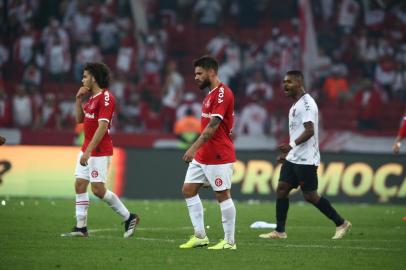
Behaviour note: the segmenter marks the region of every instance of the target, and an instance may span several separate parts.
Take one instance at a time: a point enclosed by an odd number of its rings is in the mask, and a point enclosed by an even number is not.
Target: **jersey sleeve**
[[[233,97],[229,91],[223,87],[220,87],[217,93],[214,97],[212,110],[211,112],[211,116],[216,116],[223,120],[228,107]]]
[[[105,91],[103,94],[103,95],[99,102],[100,110],[99,109],[98,121],[102,121],[100,120],[106,121],[110,123],[112,118],[113,112],[114,112],[115,102],[114,98],[109,92]]]
[[[311,103],[308,101],[304,101],[303,106],[303,113],[302,122],[303,124],[307,122],[313,122],[313,124],[316,124],[317,110],[317,109],[316,105]]]

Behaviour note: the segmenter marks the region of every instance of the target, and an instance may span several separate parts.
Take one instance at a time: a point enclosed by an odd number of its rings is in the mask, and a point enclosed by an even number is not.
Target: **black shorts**
[[[285,160],[281,168],[279,181],[287,182],[287,183],[291,184],[293,188],[297,188],[300,184],[302,191],[317,191],[318,187],[318,183],[317,170],[318,166],[313,165],[309,165],[297,164]]]

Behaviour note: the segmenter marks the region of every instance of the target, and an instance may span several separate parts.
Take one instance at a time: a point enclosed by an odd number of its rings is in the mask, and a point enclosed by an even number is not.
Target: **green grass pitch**
[[[260,220],[274,222],[274,203],[258,203],[236,202],[237,212],[237,220],[236,235],[238,250],[213,251],[202,248],[190,250],[182,250],[177,247],[192,235],[192,229],[184,201],[141,201],[125,200],[126,205],[141,216],[141,221],[134,236],[128,240],[123,238],[123,227],[119,218],[110,208],[98,199],[91,199],[88,224],[90,231],[90,238],[61,238],[60,234],[69,230],[74,224],[74,200],[64,199],[6,198],[0,196],[0,269],[75,269],[225,269],[401,269],[406,267],[406,221],[401,220],[406,214],[406,206],[380,205],[334,204],[338,211],[353,223],[352,231],[343,239],[334,241],[330,239],[335,231],[334,225],[309,204],[301,203],[291,203],[287,226],[288,240],[267,240],[258,238],[259,234],[270,230],[248,228],[252,222]],[[204,200],[205,221],[209,238],[213,244],[223,237],[219,207],[216,202]]]

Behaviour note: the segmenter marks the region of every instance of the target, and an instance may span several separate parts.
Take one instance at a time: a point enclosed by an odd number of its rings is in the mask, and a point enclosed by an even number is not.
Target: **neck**
[[[211,90],[212,90],[216,88],[220,83],[219,79],[216,77],[212,82],[211,80],[210,89]]]
[[[104,90],[99,87],[93,87],[91,90],[92,96],[93,96],[103,91]]]
[[[297,101],[305,94],[306,94],[305,90],[303,89],[302,89],[298,92],[297,93],[294,97],[293,97],[295,101]]]

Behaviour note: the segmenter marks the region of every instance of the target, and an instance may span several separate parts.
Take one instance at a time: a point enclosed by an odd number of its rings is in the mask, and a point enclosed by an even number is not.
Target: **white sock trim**
[[[232,199],[230,198],[226,200],[219,203],[221,210],[225,210],[229,208],[234,207],[234,204]]]
[[[188,206],[190,206],[195,205],[201,203],[201,200],[198,194],[192,197],[184,199],[186,200],[187,207]]]

